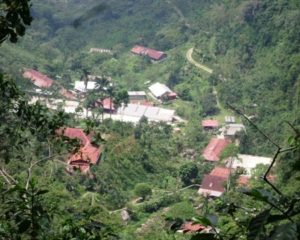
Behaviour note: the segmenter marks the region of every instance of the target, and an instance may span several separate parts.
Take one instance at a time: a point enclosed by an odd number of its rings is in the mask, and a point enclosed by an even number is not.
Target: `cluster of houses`
[[[137,124],[145,116],[149,121],[160,122],[165,122],[170,124],[175,121],[182,120],[175,114],[175,110],[163,108],[156,106],[156,103],[173,100],[177,98],[177,94],[164,84],[158,82],[153,84],[148,88],[149,92],[141,91],[128,91],[129,100],[129,104],[121,106],[117,108],[114,104],[113,99],[109,98],[100,99],[95,102],[95,107],[101,107],[104,112],[104,118],[112,118],[110,119]],[[83,118],[90,117],[93,115],[91,111],[82,107],[82,101],[90,91],[97,89],[96,76],[88,76],[88,81],[75,81],[73,90],[67,90],[58,83],[44,74],[32,69],[25,69],[23,73],[23,77],[28,79],[37,87],[29,103],[33,104],[38,101],[44,103],[49,109],[58,110],[63,110],[67,113],[71,113],[78,117]],[[79,150],[68,157],[67,161],[68,165],[67,171],[71,172],[75,169],[79,169],[81,172],[90,174],[90,165],[96,165],[101,154],[101,149],[91,144],[91,136],[84,133],[82,129],[72,128],[67,128],[62,130],[58,130],[57,133],[64,136],[73,139],[75,138],[81,141],[81,146]],[[160,60],[167,56],[165,53],[156,51],[152,49],[135,46],[135,54],[146,56],[154,60]],[[90,52],[110,52],[103,49],[90,49]],[[54,97],[53,94],[58,87],[61,98]],[[56,86],[55,90],[52,86]]]
[[[239,154],[236,156],[229,157],[228,159],[224,159],[224,162],[220,163],[221,152],[231,143],[235,141],[238,133],[246,130],[243,124],[235,123],[235,118],[232,116],[225,116],[225,126],[220,128],[218,121],[210,119],[202,121],[202,127],[207,130],[219,130],[219,135],[213,137],[203,151],[202,155],[205,161],[212,163],[215,167],[210,173],[205,175],[202,181],[201,186],[198,191],[199,194],[212,197],[220,197],[226,190],[230,180],[230,176],[237,170],[241,174],[238,179],[238,184],[247,186],[252,174],[252,170],[256,168],[259,164],[268,165],[272,162],[272,158],[257,156]]]
[[[115,120],[134,123],[135,124],[143,117],[147,117],[149,121],[155,121],[157,122],[162,121],[167,123],[171,123],[177,119],[174,110],[157,107],[153,101],[149,101],[149,96],[157,102],[173,100],[177,98],[177,94],[164,84],[158,82],[151,85],[147,94],[145,91],[128,91],[129,101],[129,105],[120,106],[117,110],[114,105],[112,99],[108,98],[102,99],[94,104],[97,106],[101,105],[105,113],[110,113],[110,115],[105,115],[105,119],[109,117]],[[80,105],[80,101],[86,94],[88,92],[96,89],[97,85],[96,81],[89,81],[86,83],[83,81],[76,81],[73,90],[68,90],[60,86],[60,89],[59,93],[66,99],[55,99],[48,96],[42,97],[33,96],[31,100],[31,104],[39,100],[44,102],[50,109],[58,109],[58,107],[62,105],[66,113],[77,113],[76,111]],[[45,75],[35,70],[29,69],[24,71],[23,76],[31,80],[33,84],[39,88],[48,89],[56,82]],[[82,108],[83,110],[81,117],[89,117],[93,114],[89,110]],[[40,93],[41,89],[37,89],[36,93]]]
[[[225,116],[225,124],[221,126],[217,120],[211,119],[202,120],[202,127],[207,131],[214,133],[214,135],[209,142],[202,153],[204,160],[214,165],[213,171],[203,176],[201,186],[198,191],[199,194],[210,197],[220,197],[229,187],[231,176],[236,171],[242,172],[238,179],[238,184],[247,186],[253,170],[260,164],[267,165],[271,163],[272,159],[267,157],[256,156],[239,154],[224,160],[221,162],[221,153],[231,143],[238,144],[238,139],[237,135],[241,132],[246,131],[244,124],[236,123],[235,116]],[[100,99],[95,102],[95,106],[101,106],[104,112],[104,118],[112,118],[110,119],[136,124],[145,116],[149,121],[171,123],[181,119],[175,115],[175,110],[158,107],[155,103],[160,103],[166,101],[171,101],[177,98],[177,94],[164,84],[157,81],[148,87],[148,92],[142,91],[128,91],[129,103],[118,107],[114,105],[113,99],[109,98]],[[83,110],[80,116],[83,118],[92,116],[92,112],[82,107],[81,102],[89,92],[97,89],[96,76],[89,76],[88,82],[80,81],[75,81],[73,90],[68,90],[64,88],[47,76],[33,69],[26,69],[23,74],[23,77],[29,79],[37,87],[36,94],[44,93],[45,97],[37,96],[33,96],[30,103],[34,103],[39,100],[44,102],[48,108],[53,109],[63,108],[65,112],[78,115],[79,107]],[[71,174],[74,170],[78,170],[93,177],[89,167],[97,164],[102,154],[103,150],[102,146],[97,146],[92,143],[92,134],[86,134],[81,128],[62,128],[57,130],[56,134],[72,139],[78,139],[81,147],[67,156],[67,166],[66,170]],[[159,51],[139,45],[135,45],[131,50],[133,54],[149,58],[151,61],[156,62],[164,60],[167,56],[166,52]],[[189,221],[180,229],[184,232],[199,232],[207,230],[203,225],[194,225]],[[51,98],[51,92],[42,91],[42,89],[50,89],[55,83],[58,86],[61,99]],[[90,48],[90,53],[111,53],[110,49]]]

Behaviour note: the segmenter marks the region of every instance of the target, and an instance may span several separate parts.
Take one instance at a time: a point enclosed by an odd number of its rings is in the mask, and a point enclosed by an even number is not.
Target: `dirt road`
[[[211,74],[213,71],[212,69],[204,65],[197,62],[192,58],[193,48],[191,48],[187,51],[186,56],[187,60],[198,68],[199,68]]]

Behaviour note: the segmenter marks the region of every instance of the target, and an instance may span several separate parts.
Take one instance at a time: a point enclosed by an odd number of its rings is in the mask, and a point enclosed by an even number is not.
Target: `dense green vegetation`
[[[0,49],[0,69],[4,74],[0,76],[0,162],[1,184],[0,239],[190,239],[191,235],[183,235],[170,231],[176,223],[198,216],[194,221],[217,228],[220,233],[193,239],[266,239],[272,235],[272,239],[296,239],[299,231],[299,165],[299,134],[285,122],[299,129],[300,64],[300,4],[298,0],[232,1],[176,0],[156,1],[152,0],[100,1],[93,0],[59,1],[52,0],[42,1],[34,0],[31,13],[34,19],[24,36],[15,44],[3,42]],[[40,104],[27,105],[28,96],[23,94],[10,79],[16,79],[17,85],[24,91],[33,87],[21,77],[22,68],[33,68],[45,73],[67,88],[72,88],[74,81],[81,79],[83,71],[96,75],[112,77],[113,82],[122,89],[133,90],[145,90],[148,86],[145,82],[164,82],[178,93],[180,99],[164,104],[175,111],[188,122],[179,126],[182,132],[175,133],[171,126],[161,123],[150,123],[143,118],[137,126],[114,121],[75,120],[74,116],[48,110]],[[251,190],[241,193],[235,182],[237,176],[231,176],[229,191],[216,201],[209,201],[198,195],[191,185],[200,183],[203,175],[208,173],[213,166],[202,159],[201,152],[212,134],[203,132],[200,123],[202,118],[214,117],[223,122],[225,114],[237,114],[228,107],[233,106],[251,119],[255,125],[241,119],[246,126],[247,132],[242,134],[239,149],[231,144],[223,153],[222,158],[235,155],[239,152],[272,156],[277,148],[258,131],[257,127],[281,146],[289,146],[292,150],[280,154],[273,172],[276,176],[276,189],[280,189],[280,194],[259,179],[266,169],[258,168],[250,181]],[[77,143],[57,136],[54,131],[60,126],[81,127],[100,136],[95,142],[105,149],[99,164],[92,167],[93,179],[79,173],[66,174],[64,161],[69,151],[76,148]],[[148,59],[130,54],[130,49],[136,43],[167,52],[169,58],[159,63],[152,63]],[[185,59],[186,50],[194,46],[193,59],[214,69],[212,74],[199,70]],[[113,54],[88,53],[91,47],[112,49]],[[131,220],[122,220],[120,216],[121,210],[126,208]],[[17,23],[16,34],[22,36],[25,28]],[[25,14],[24,26],[30,23],[30,18]],[[17,35],[11,35],[10,40],[15,41]],[[124,95],[124,90],[117,97]],[[294,223],[288,222],[291,217]]]

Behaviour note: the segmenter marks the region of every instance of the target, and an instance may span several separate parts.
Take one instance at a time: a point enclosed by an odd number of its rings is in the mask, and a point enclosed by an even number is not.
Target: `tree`
[[[220,159],[223,160],[234,157],[238,157],[237,156],[239,152],[239,147],[232,143],[228,145],[227,145],[223,151],[221,152]]]
[[[49,210],[45,206],[44,200],[45,196],[44,195],[49,191],[47,190],[37,189],[35,181],[30,180],[28,187],[23,187],[22,185],[18,184],[8,190],[1,189],[1,194],[4,199],[4,206],[5,212],[1,211],[0,220],[0,225],[4,224],[3,219],[7,223],[3,225],[7,227],[6,228],[7,239],[19,239],[19,236],[23,238],[26,236],[33,240],[37,240],[39,236],[43,236],[49,229],[50,225],[51,217]],[[3,237],[1,233],[0,231],[0,237]]]
[[[195,179],[198,175],[198,168],[196,164],[194,163],[189,163],[182,165],[179,170],[179,174],[181,178],[182,183],[183,182],[185,186],[189,185],[193,183],[193,179]]]
[[[18,36],[23,36],[25,33],[25,26],[31,25],[32,18],[30,14],[30,6],[29,4],[30,0],[5,0],[0,2],[0,44],[9,38],[10,41],[14,43],[18,41]]]
[[[146,183],[140,183],[136,185],[134,189],[134,193],[138,196],[143,198],[144,200],[148,197],[152,195],[152,190],[150,186]]]

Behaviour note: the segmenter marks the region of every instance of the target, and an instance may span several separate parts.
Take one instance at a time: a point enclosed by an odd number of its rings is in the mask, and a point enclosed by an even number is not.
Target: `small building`
[[[107,53],[111,54],[111,50],[110,49],[96,48],[90,48],[89,52],[92,53]]]
[[[101,148],[95,146],[91,143],[92,139],[92,135],[86,135],[83,129],[77,128],[60,128],[55,132],[59,135],[67,137],[71,139],[78,139],[80,142],[81,146],[75,153],[71,154],[67,160],[69,167],[67,167],[67,171],[72,173],[75,169],[79,169],[81,172],[85,173],[89,173],[90,167],[90,165],[96,165],[98,162],[102,152]]]
[[[225,186],[227,179],[227,178],[211,175],[205,175],[202,181],[201,186],[198,191],[199,194],[202,195],[209,197],[220,197],[225,191]]]
[[[147,99],[146,94],[144,91],[128,91],[129,101],[129,102],[133,102],[144,101]]]
[[[78,99],[77,98],[75,93],[71,91],[64,88],[61,88],[59,92],[61,95],[67,99],[74,100]]]
[[[233,139],[234,137],[235,139],[236,134],[240,132],[245,131],[245,126],[243,124],[231,123],[232,124],[228,124],[224,127],[219,130],[221,131],[223,136],[229,138]]]
[[[236,121],[234,116],[225,116],[225,123],[235,123]]]
[[[188,222],[183,223],[180,228],[178,232],[187,233],[198,233],[203,231],[209,228],[201,224],[195,224],[191,221],[186,221]]]
[[[116,110],[112,99],[110,98],[106,98],[102,100],[102,105],[104,112],[109,113],[115,112],[115,110]]]
[[[57,134],[62,136],[67,137],[71,139],[76,139],[80,140],[81,144],[84,145],[85,145],[91,141],[92,137],[91,135],[86,135],[82,128],[72,128],[66,127],[68,128],[61,128],[57,130],[56,131]]]
[[[84,92],[90,91],[96,89],[96,82],[94,81],[88,81],[86,86],[85,87],[85,82],[83,81],[76,81],[75,84],[74,90],[81,93],[86,93]]]
[[[209,143],[204,150],[202,155],[206,161],[210,161],[215,162],[220,160],[220,157],[221,153],[226,147],[231,142],[227,139],[216,138],[212,138]]]
[[[241,168],[245,170],[244,175],[249,177],[251,176],[251,172],[256,166],[260,164],[265,165],[270,165],[272,161],[272,158],[266,157],[256,156],[250,155],[238,154],[238,156],[233,158],[229,159],[227,163],[227,167],[230,167],[234,169],[238,169]]]
[[[42,88],[50,88],[52,85],[54,81],[47,76],[35,70],[31,69],[28,69],[24,71],[23,76],[25,78],[30,79],[35,86]]]
[[[151,60],[155,61],[159,61],[166,58],[167,56],[167,54],[161,51],[158,51],[153,49],[138,45],[135,45],[131,50],[132,53],[137,55],[149,57]]]
[[[158,99],[163,100],[163,99],[172,100],[177,98],[177,94],[173,92],[170,88],[165,85],[158,82],[150,86],[149,89],[153,96]]]
[[[202,120],[202,127],[207,130],[211,130],[216,129],[219,127],[219,124],[217,120],[209,119],[205,119],[207,120]]]

